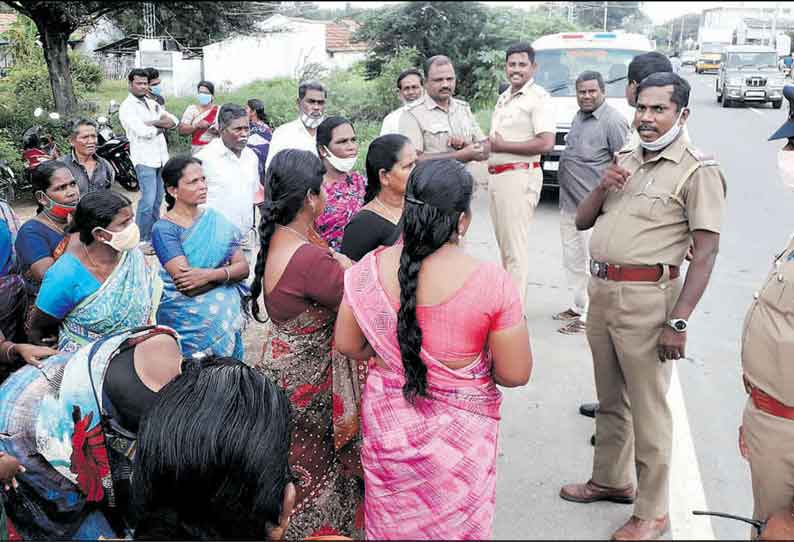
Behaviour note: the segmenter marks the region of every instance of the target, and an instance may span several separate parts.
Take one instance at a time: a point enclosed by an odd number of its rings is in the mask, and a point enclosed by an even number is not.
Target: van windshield
[[[534,77],[536,82],[545,89],[553,96],[575,96],[575,80],[583,71],[595,71],[600,72],[606,84],[606,97],[625,97],[626,78],[629,63],[637,55],[647,51],[597,48],[582,48],[580,49],[549,49],[536,51],[535,56],[538,67]]]
[[[745,68],[750,67],[754,68],[769,67],[777,68],[777,56],[775,52],[729,52],[727,55],[727,68]]]

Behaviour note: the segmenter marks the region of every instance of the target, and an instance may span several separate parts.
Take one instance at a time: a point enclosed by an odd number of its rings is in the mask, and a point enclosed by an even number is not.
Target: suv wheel
[[[775,109],[780,109],[782,105],[782,100],[772,101],[772,107]]]
[[[728,108],[732,106],[732,102],[725,94],[725,90],[723,87],[722,100],[722,107],[724,108]]]

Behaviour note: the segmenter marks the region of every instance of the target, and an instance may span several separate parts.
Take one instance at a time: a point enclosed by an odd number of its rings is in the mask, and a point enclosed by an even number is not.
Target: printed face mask
[[[138,244],[140,240],[140,232],[136,223],[132,222],[122,230],[117,232],[112,232],[102,228],[95,228],[103,231],[112,237],[110,240],[103,240],[103,242],[119,252],[123,252],[135,248]]]

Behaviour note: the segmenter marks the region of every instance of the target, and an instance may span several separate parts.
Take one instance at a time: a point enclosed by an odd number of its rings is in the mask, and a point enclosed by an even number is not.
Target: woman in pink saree
[[[365,522],[367,539],[490,539],[495,505],[497,439],[501,394],[496,384],[508,387],[522,386],[528,381],[532,363],[528,334],[517,289],[506,272],[494,263],[485,263],[468,256],[459,246],[470,223],[470,202],[474,180],[461,163],[449,159],[421,162],[409,176],[403,220],[403,244],[374,250],[345,273],[344,299],[337,317],[335,336],[337,350],[354,359],[372,359],[362,399],[361,418],[363,440],[361,457],[365,480]]]

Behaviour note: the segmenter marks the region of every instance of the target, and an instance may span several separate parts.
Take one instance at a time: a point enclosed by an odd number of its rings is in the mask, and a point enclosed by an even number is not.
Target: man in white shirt
[[[384,118],[380,135],[395,134],[399,133],[399,125],[400,117],[405,109],[416,103],[423,98],[423,89],[424,79],[421,71],[415,68],[411,68],[403,71],[398,75],[397,82],[398,93],[403,106],[390,113]]]
[[[239,228],[243,238],[241,248],[251,265],[253,244],[250,239],[254,224],[254,199],[259,183],[258,157],[247,145],[249,134],[249,123],[248,116],[244,108],[236,104],[223,104],[218,114],[218,128],[221,135],[203,147],[195,156],[201,160],[207,184],[207,206],[220,212],[231,222]]]
[[[164,194],[164,187],[161,177],[161,170],[169,157],[163,130],[175,127],[178,123],[178,119],[155,101],[147,97],[149,89],[149,72],[143,68],[134,68],[129,72],[128,81],[130,93],[120,106],[119,117],[130,143],[130,158],[135,168],[139,183],[141,195],[136,212],[136,222],[139,228],[143,251],[148,254],[153,254],[150,243],[152,226],[160,217],[160,209]]]
[[[275,129],[270,144],[270,148],[266,162],[266,169],[275,155],[282,150],[291,149],[307,150],[317,155],[316,142],[316,129],[325,118],[324,114],[327,94],[325,87],[317,82],[304,82],[299,85],[297,103],[299,111],[299,118],[284,124]]]

